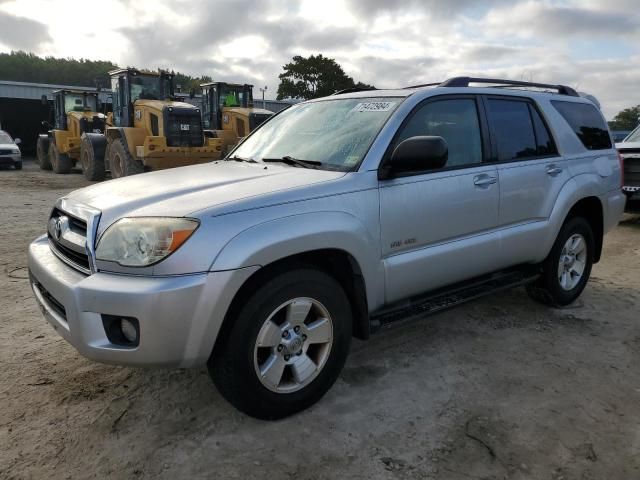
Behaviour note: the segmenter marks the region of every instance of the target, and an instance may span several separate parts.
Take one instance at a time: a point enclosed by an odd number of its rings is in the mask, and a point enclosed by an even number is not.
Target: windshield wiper
[[[263,158],[262,161],[265,162],[278,162],[285,163],[291,165],[296,165],[305,168],[317,168],[323,165],[322,162],[313,160],[303,160],[299,159],[289,156],[284,156],[280,158]]]
[[[243,162],[254,163],[259,163],[255,160],[250,158],[248,159],[237,156],[233,156],[224,160],[231,161]]]

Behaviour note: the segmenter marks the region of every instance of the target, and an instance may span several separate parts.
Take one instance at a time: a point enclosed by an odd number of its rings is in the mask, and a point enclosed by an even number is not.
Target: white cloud
[[[522,78],[573,85],[597,95],[608,118],[624,107],[640,104],[640,41],[640,14],[636,0],[489,0],[482,2],[463,0],[446,2],[438,0],[260,0],[104,0],[97,6],[84,0],[7,0],[0,2],[0,50],[23,48],[42,54],[111,60],[120,64],[151,68],[164,67],[195,75],[208,74],[219,80],[240,81],[269,86],[268,97],[275,96],[282,66],[297,54],[322,53],[336,59],[354,79],[385,88],[436,81],[459,74]]]

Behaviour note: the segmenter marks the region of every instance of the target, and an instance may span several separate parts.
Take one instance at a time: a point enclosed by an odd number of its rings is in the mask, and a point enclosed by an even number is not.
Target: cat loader
[[[110,71],[113,113],[112,122],[105,130],[106,144],[105,161],[109,167],[113,179],[152,170],[156,170],[207,162],[221,158],[222,144],[218,139],[209,139],[204,136],[200,109],[190,104],[174,101],[173,74],[164,71],[154,72],[144,72],[131,68],[125,68]]]
[[[254,107],[253,94],[253,86],[246,84],[234,84],[223,82],[213,82],[200,85],[202,90],[202,105],[203,123],[206,137],[213,139],[218,139],[222,146],[223,155],[233,148],[244,137],[273,115],[271,111]]]
[[[79,90],[63,89],[54,91],[54,105],[53,109],[54,121],[53,125],[46,121],[41,123],[50,129],[47,134],[39,135],[37,142],[37,158],[41,169],[52,170],[57,174],[68,174],[80,159],[85,176],[90,180],[102,180],[104,176],[104,165],[99,162],[104,156],[104,151],[106,144],[104,133],[106,125],[106,116],[99,112],[99,105],[98,92],[91,92]],[[43,95],[43,103],[48,101]],[[96,162],[91,159],[100,159]]]

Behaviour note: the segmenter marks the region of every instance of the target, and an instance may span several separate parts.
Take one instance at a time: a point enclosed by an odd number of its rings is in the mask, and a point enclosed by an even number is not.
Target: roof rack
[[[335,92],[331,95],[337,95],[346,93],[350,93],[363,91],[367,91],[378,90],[377,88],[373,87],[361,87],[355,86],[349,88],[343,89]]]
[[[547,89],[557,90],[559,94],[578,97],[579,95],[573,88],[563,85],[556,85],[513,80],[497,79],[470,77],[454,77],[439,84],[440,87],[469,87],[469,83],[475,83],[494,84],[501,87],[529,87]]]
[[[442,82],[437,82],[435,83],[430,83],[415,85],[404,87],[401,89],[410,89],[435,86],[440,86]]]

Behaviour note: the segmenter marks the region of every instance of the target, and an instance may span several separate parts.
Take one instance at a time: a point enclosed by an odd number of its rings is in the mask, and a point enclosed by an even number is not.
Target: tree
[[[640,105],[636,105],[638,106],[628,108],[621,111],[609,122],[609,127],[613,130],[633,130],[640,122]]]
[[[342,68],[335,60],[319,55],[312,55],[307,58],[300,56],[294,56],[291,62],[283,66],[284,72],[279,75],[280,81],[277,94],[277,100],[288,98],[309,99],[330,95],[340,90],[356,86],[354,80],[344,72]],[[374,88],[358,82],[358,87],[369,88]]]

